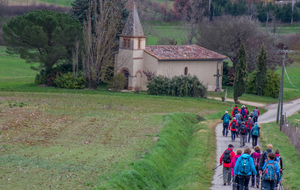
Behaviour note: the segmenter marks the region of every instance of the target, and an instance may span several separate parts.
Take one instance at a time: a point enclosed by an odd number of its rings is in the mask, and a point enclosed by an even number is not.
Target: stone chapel
[[[163,75],[169,77],[181,75],[196,75],[203,84],[207,86],[208,91],[215,91],[217,87],[217,69],[221,70],[220,75],[222,74],[223,62],[227,57],[215,52],[196,45],[152,45],[146,46],[146,37],[144,34],[135,5],[134,5],[123,30],[121,35],[119,35],[120,39],[119,46],[119,51],[116,56],[115,67],[115,72],[121,72],[127,79],[126,89],[132,90],[136,87],[140,87],[141,90],[147,90],[147,78],[143,71],[149,71],[156,74],[154,76]],[[222,89],[222,77],[219,77],[219,89]]]

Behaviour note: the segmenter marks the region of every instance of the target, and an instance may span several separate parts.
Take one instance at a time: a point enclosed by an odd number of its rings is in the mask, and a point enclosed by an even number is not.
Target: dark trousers
[[[258,136],[252,135],[252,145],[253,147],[257,146],[257,142]]]
[[[232,140],[235,140],[236,131],[231,131],[231,136]]]
[[[229,124],[227,124],[223,123],[223,133],[222,131],[224,137],[226,135],[227,137],[228,133],[228,128]]]
[[[274,190],[275,185],[275,181],[263,180],[264,188],[264,190]]]
[[[259,185],[260,181],[260,175],[258,169],[258,167],[255,167],[257,172],[257,175],[254,175],[253,171],[252,174],[252,178],[251,176],[252,181],[251,179],[252,183],[251,186],[255,186],[256,185],[254,184]],[[255,182],[256,180],[256,184]]]
[[[249,185],[250,176],[244,176],[240,175],[238,176],[239,180],[239,190],[247,190],[250,188],[248,187]]]
[[[233,190],[239,190],[239,178],[237,176],[233,176]]]
[[[258,116],[253,116],[253,120],[254,122],[258,122]]]
[[[241,147],[245,146],[245,135],[240,134],[240,145]]]
[[[248,142],[249,144],[252,136],[251,131],[248,131]]]

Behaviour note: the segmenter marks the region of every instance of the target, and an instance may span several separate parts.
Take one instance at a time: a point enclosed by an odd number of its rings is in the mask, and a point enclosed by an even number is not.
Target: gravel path
[[[217,151],[216,166],[220,165],[219,164],[219,159],[224,151],[229,146],[227,145],[231,143],[235,146],[234,151],[235,153],[237,149],[242,149],[243,150],[247,147],[251,148],[252,152],[253,152],[251,141],[250,143],[246,143],[246,147],[240,148],[239,139],[238,137],[235,142],[231,142],[230,132],[229,131],[228,137],[223,137],[222,132],[223,129],[222,124],[218,124],[216,128],[217,147]],[[265,107],[268,111],[262,115],[258,117],[258,124],[271,122],[276,121],[277,107],[278,104],[270,104]],[[222,166],[221,166],[217,169],[216,169],[212,183],[214,185],[210,188],[213,190],[231,190],[233,186],[223,186],[223,179],[218,175],[222,174]],[[300,110],[300,99],[295,100],[290,102],[284,103],[283,110],[284,108],[284,113],[288,116],[292,115],[299,110]],[[255,189],[257,190],[257,188],[249,188],[250,190]],[[232,110],[227,110],[230,111]]]

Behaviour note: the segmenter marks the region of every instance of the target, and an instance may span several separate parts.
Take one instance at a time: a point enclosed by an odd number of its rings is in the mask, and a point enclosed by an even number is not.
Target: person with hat
[[[233,152],[234,146],[231,144],[229,144],[227,149],[225,150],[220,158],[220,165],[224,164],[223,165],[223,185],[225,186],[226,184],[231,185],[231,169],[230,165],[231,161],[235,156],[234,150]]]

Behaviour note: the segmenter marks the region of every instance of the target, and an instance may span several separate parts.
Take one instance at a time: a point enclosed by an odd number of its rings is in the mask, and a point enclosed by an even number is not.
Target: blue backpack
[[[255,125],[252,130],[252,135],[257,136],[259,135],[259,126],[257,125]]]
[[[277,177],[275,167],[275,162],[273,163],[269,163],[267,162],[266,166],[263,172],[263,179],[265,180],[272,181],[276,181],[277,179]]]
[[[223,123],[228,124],[229,122],[229,115],[227,113],[224,117]]]
[[[254,109],[254,113],[253,113],[256,118],[258,115],[258,109]]]
[[[242,109],[241,110],[241,115],[243,115],[244,117],[245,113],[245,108],[244,108]]]
[[[249,175],[247,174],[251,171],[250,162],[250,157],[245,158],[243,157],[242,156],[239,164],[239,171],[241,174],[242,175]]]

